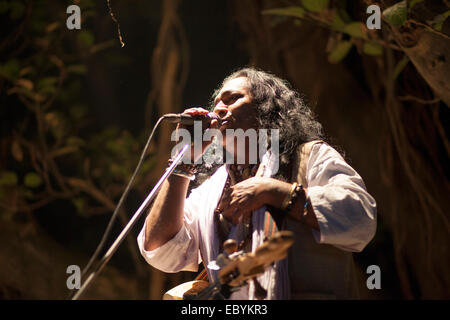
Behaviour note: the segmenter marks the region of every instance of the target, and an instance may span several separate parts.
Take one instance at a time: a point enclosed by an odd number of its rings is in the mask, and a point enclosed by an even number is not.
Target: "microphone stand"
[[[187,143],[178,153],[174,159],[171,165],[167,168],[165,172],[160,179],[153,188],[147,197],[124,228],[117,238],[99,262],[86,280],[80,288],[73,297],[72,300],[78,300],[78,299],[88,287],[95,277],[101,272],[103,268],[109,261],[127,235],[138,219],[156,195],[163,182],[167,179],[181,160],[187,150],[191,146]]]

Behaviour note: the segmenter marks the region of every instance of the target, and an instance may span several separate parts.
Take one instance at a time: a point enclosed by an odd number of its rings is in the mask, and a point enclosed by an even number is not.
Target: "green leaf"
[[[450,14],[450,10],[436,16],[431,23],[432,27],[436,30],[438,31],[442,31],[443,24],[444,22]]]
[[[48,126],[51,132],[54,136],[55,138],[59,139],[63,137],[69,129],[69,124],[64,115],[60,112],[54,111],[56,112],[50,112],[44,115],[44,120]]]
[[[416,4],[425,1],[423,0],[411,0],[409,4],[409,9],[411,10]]]
[[[352,19],[346,10],[342,8],[338,8],[340,9],[337,9],[337,12],[341,19],[346,23],[350,23],[352,20]]]
[[[314,12],[319,12],[327,8],[329,3],[329,0],[301,0],[302,5],[308,10]]]
[[[364,25],[360,22],[354,22],[347,24],[342,28],[342,32],[346,33],[356,38],[361,38],[361,39],[365,38],[364,27]]]
[[[33,172],[29,172],[31,173],[27,173],[24,178],[24,185],[27,187],[32,188],[36,188],[42,185],[42,180],[38,174]]]
[[[15,172],[9,171],[4,171],[0,173],[0,186],[13,186],[17,185],[18,180],[17,175]]]
[[[433,24],[433,29],[437,31],[442,31],[443,23],[444,22],[440,22],[440,23]]]
[[[40,79],[37,83],[37,90],[42,93],[53,93],[56,89],[56,87],[55,86],[58,79],[57,77],[47,77]]]
[[[16,80],[16,85],[18,85],[30,91],[32,91],[34,86],[33,82],[28,79],[23,78]]]
[[[331,63],[337,63],[344,59],[345,57],[349,52],[353,45],[354,44],[350,41],[342,41],[337,44],[329,54],[328,57],[328,61]]]
[[[90,49],[90,54],[93,54],[98,52],[115,46],[116,44],[115,40],[113,39],[110,40],[94,44]]]
[[[67,71],[72,73],[82,75],[86,74],[87,69],[85,65],[81,64],[76,64],[78,65],[72,65],[67,67]]]
[[[409,60],[408,56],[405,55],[397,64],[394,69],[393,74],[393,79],[395,80],[402,71],[406,66],[408,64]]]
[[[3,220],[8,222],[12,221],[14,216],[14,212],[13,212],[9,210],[3,209],[5,210],[2,210],[0,217]]]
[[[338,31],[342,31],[342,30],[345,26],[345,22],[342,18],[340,14],[336,11],[334,11],[334,13],[332,21],[330,27],[331,25],[331,28]]]
[[[76,208],[78,213],[82,213],[84,212],[85,204],[85,199],[83,198],[76,198],[72,200],[72,202]]]
[[[8,79],[8,80],[12,80],[16,79],[19,75],[20,69],[20,65],[18,60],[16,59],[12,59],[8,61],[5,64],[0,66],[0,76],[2,76]]]
[[[87,110],[85,106],[83,105],[73,105],[75,106],[71,106],[69,110],[70,116],[76,120],[80,120],[87,114]]]
[[[45,100],[45,97],[42,95],[38,93],[36,93],[22,87],[15,87],[7,91],[8,94],[22,94],[37,102],[41,102]]]
[[[19,76],[24,77],[22,76],[28,75],[32,75],[36,74],[36,72],[34,68],[30,66],[28,66],[24,68],[19,71]]]
[[[78,137],[74,136],[69,136],[66,141],[67,145],[71,146],[75,146],[77,147],[82,146],[86,144],[84,140]]]
[[[378,56],[382,54],[383,52],[383,48],[380,44],[373,42],[365,42],[363,46],[363,52],[366,54],[374,56]]]
[[[407,8],[406,1],[404,0],[402,1],[397,3],[390,7],[389,7],[383,11],[383,15],[386,21],[391,25],[395,26],[399,26],[403,25],[407,18]]]
[[[45,31],[48,33],[50,33],[56,30],[60,27],[61,23],[58,21],[51,23],[50,24],[46,26]]]
[[[91,0],[81,0],[80,3],[80,7],[83,9],[92,8],[96,6],[95,1]]]
[[[10,5],[9,5],[8,1],[3,0],[1,1],[0,2],[0,14],[2,14],[6,13],[9,9]]]
[[[82,46],[87,47],[88,47],[92,46],[95,40],[93,34],[89,31],[85,30],[78,32],[78,39]]]
[[[294,6],[290,7],[270,9],[262,11],[262,14],[269,15],[273,15],[290,16],[299,18],[303,18],[305,13],[304,9],[300,7],[299,7]]]
[[[22,17],[24,13],[25,9],[25,6],[21,3],[17,1],[14,1],[10,3],[10,16],[12,20],[16,20]]]
[[[28,189],[24,189],[22,192],[25,198],[28,199],[33,199],[35,196],[32,190]]]

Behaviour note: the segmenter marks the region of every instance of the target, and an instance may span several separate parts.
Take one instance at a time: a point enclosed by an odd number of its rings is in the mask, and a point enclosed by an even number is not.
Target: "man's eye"
[[[233,102],[237,100],[241,97],[243,96],[240,94],[234,94],[230,96],[228,100],[230,101],[234,101]]]

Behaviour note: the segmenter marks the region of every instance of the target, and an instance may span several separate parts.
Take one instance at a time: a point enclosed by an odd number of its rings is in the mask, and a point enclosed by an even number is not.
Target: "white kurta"
[[[308,160],[306,177],[309,197],[321,231],[312,230],[315,241],[321,244],[328,244],[345,251],[360,252],[374,236],[376,228],[376,204],[374,198],[367,192],[363,180],[353,168],[349,166],[338,152],[327,144],[318,144],[313,146]],[[144,250],[145,236],[145,224],[137,239],[141,254],[150,265],[164,272],[196,271],[203,258],[206,265],[217,257],[217,236],[212,227],[214,223],[213,214],[219,200],[228,175],[226,167],[222,166],[206,181],[200,186],[193,190],[185,202],[184,224],[178,233],[170,240],[159,248],[149,251]],[[214,272],[209,271],[209,276],[215,277]]]

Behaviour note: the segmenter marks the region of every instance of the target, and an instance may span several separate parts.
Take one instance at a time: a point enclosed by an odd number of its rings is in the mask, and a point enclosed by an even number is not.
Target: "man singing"
[[[354,169],[347,164],[341,155],[324,141],[321,124],[315,120],[311,111],[298,94],[284,81],[271,74],[250,68],[244,68],[227,77],[214,95],[213,110],[222,121],[212,120],[209,128],[218,130],[223,134],[222,147],[233,156],[208,179],[186,197],[190,181],[195,176],[195,165],[181,164],[161,187],[138,238],[141,253],[148,263],[163,272],[197,271],[201,262],[207,265],[223,252],[222,243],[228,239],[235,239],[240,249],[249,252],[254,251],[273,230],[289,230],[294,233],[295,241],[286,259],[277,262],[258,277],[258,282],[267,292],[266,299],[352,299],[358,296],[352,252],[361,252],[374,235],[376,228],[376,202],[366,190],[363,180]],[[267,129],[278,133],[278,150],[271,148],[254,164],[251,159],[249,139],[245,140],[243,149],[237,148],[230,129],[254,130]],[[257,299],[255,284],[251,282],[231,295],[230,299]],[[190,115],[207,114],[207,109],[191,108],[183,112]],[[211,282],[217,280],[217,271],[210,268],[206,271]],[[203,142],[203,152],[209,143]]]

